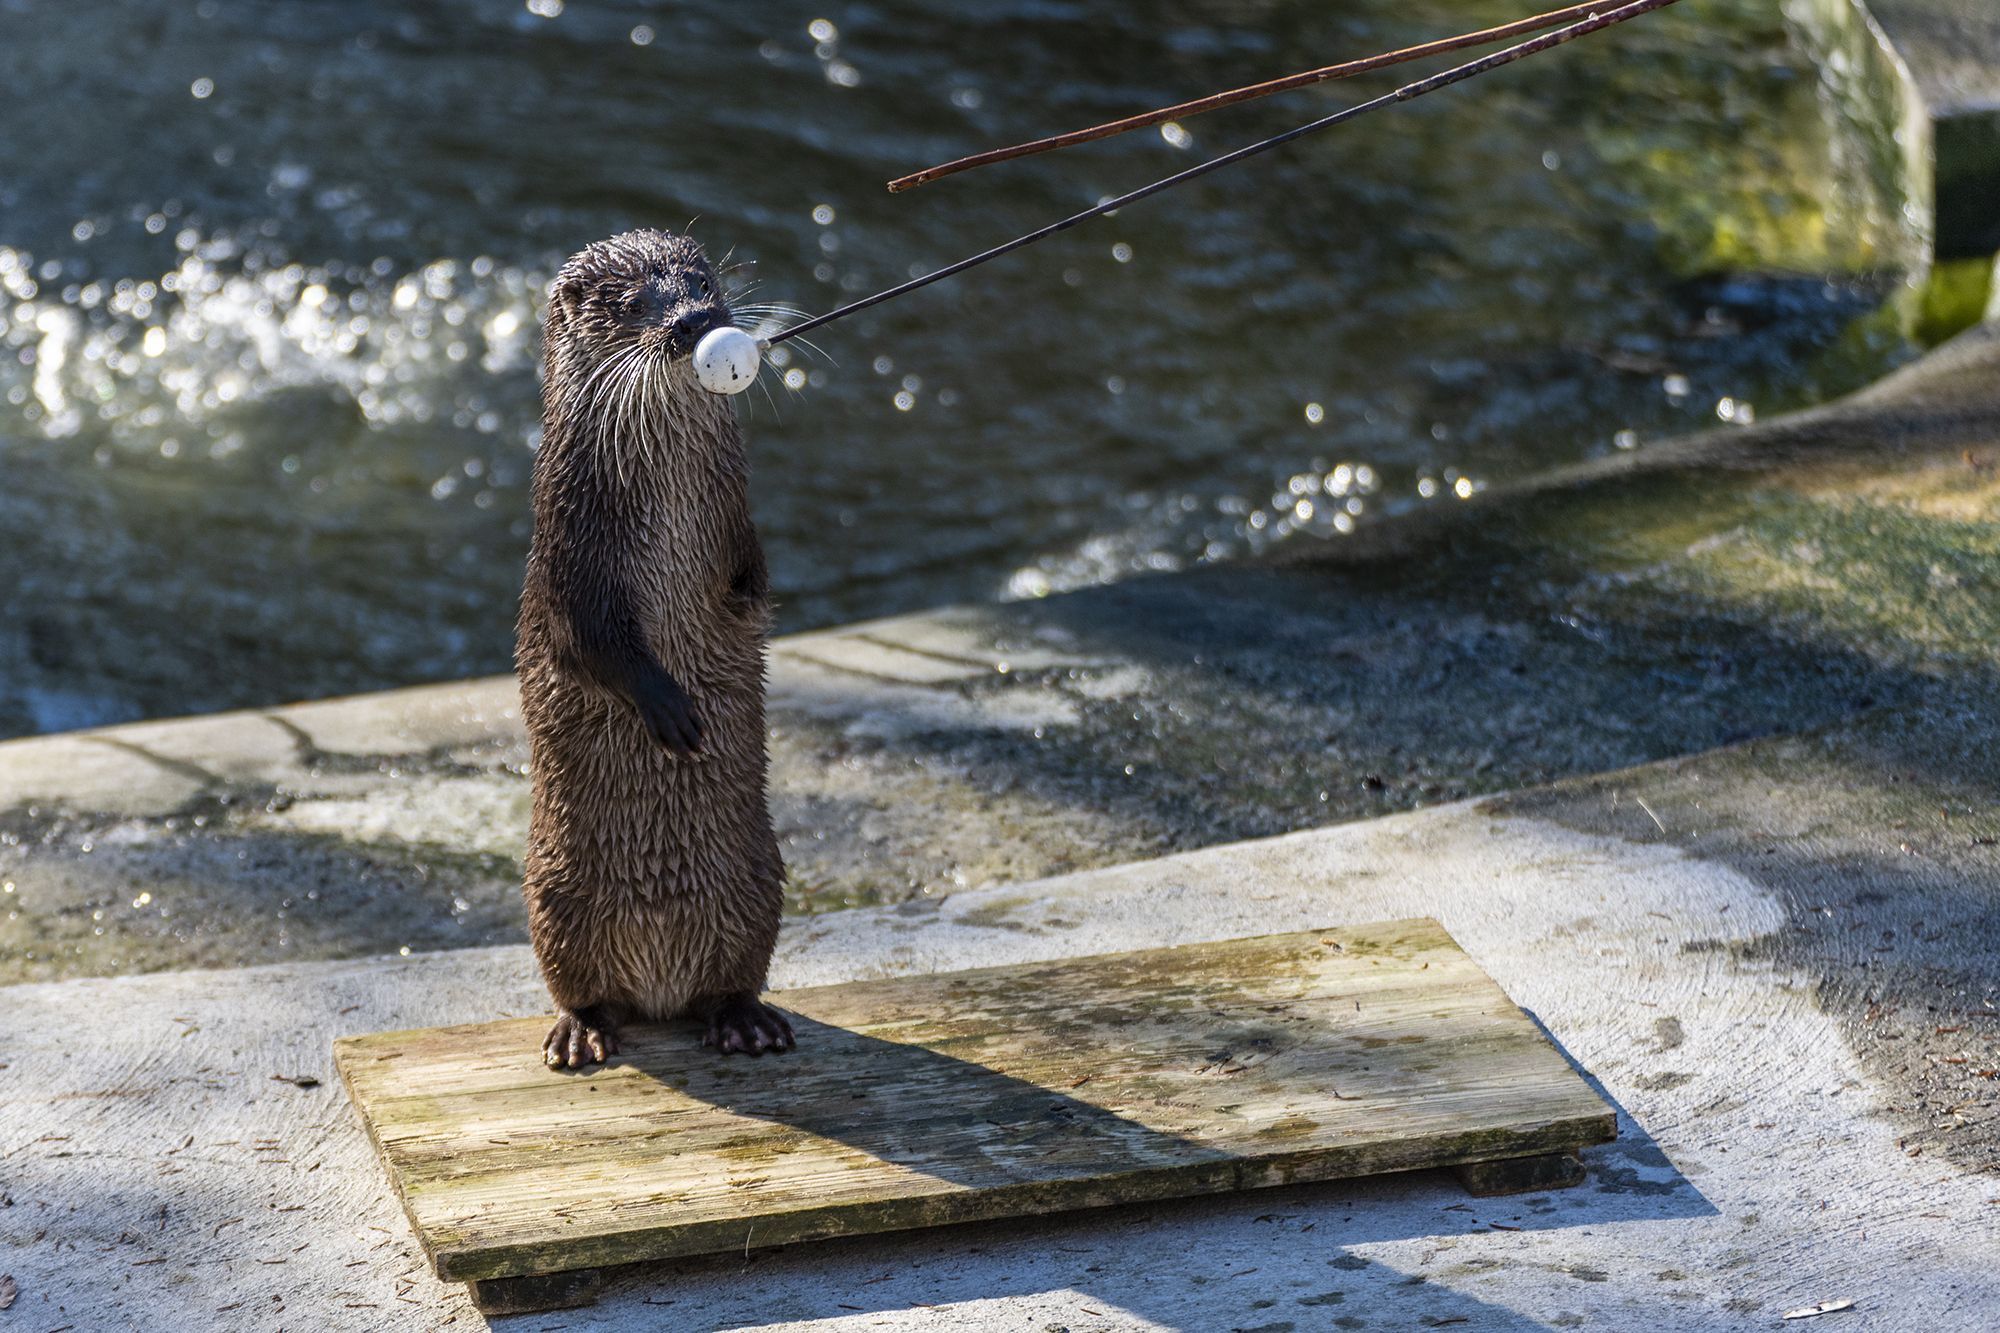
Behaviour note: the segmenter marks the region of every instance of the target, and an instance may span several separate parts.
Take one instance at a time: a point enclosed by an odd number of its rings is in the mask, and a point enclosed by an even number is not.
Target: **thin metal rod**
[[[1453,68],[1294,129],[1229,152],[917,278],[837,308],[769,336],[766,345],[773,345],[957,274],[1095,218],[1250,157],[1390,105],[1412,99],[1671,4],[1679,0],[1635,0],[1623,6]]]
[[[1627,0],[1592,0],[1501,25],[1250,85],[1086,128],[1005,147],[984,151],[908,174],[887,183],[888,191],[898,193],[940,178],[978,167],[1106,138],[1293,89],[1349,77],[1409,61],[1491,43],[1538,31],[1614,9]]]

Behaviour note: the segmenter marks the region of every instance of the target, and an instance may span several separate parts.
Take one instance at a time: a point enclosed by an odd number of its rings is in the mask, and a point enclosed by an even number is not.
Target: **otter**
[[[795,1045],[788,1018],[760,1000],[779,924],[783,867],[768,808],[764,688],[771,615],[767,568],[748,505],[746,453],[731,400],[699,388],[687,359],[703,332],[733,322],[715,273],[692,239],[646,229],[599,241],[568,259],[552,283],[545,324],[543,436],[532,469],[533,532],[518,623],[516,663],[532,756],[533,804],[524,880],[532,943],[558,1016],[542,1047],[547,1066],[577,1069],[617,1054],[620,1024],[690,1016],[707,1021],[704,1043],[724,1054],[782,1052]]]

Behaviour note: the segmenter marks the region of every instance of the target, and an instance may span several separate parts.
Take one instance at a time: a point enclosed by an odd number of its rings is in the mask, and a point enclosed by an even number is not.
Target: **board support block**
[[[1458,1165],[1454,1170],[1463,1188],[1474,1197],[1492,1197],[1574,1187],[1586,1178],[1583,1163],[1575,1151],[1527,1157],[1511,1158]]]
[[[340,1074],[439,1277],[469,1283],[478,1308],[493,1315],[589,1304],[609,1267],[852,1236],[1447,1167],[1476,1195],[1558,1188],[1581,1179],[1576,1149],[1615,1137],[1616,1115],[1556,1047],[1435,922],[1422,919],[795,990],[768,997],[792,1015],[800,1047],[785,1056],[723,1057],[701,1047],[698,1024],[635,1025],[621,1033],[622,1055],[582,1071],[550,1071],[539,1056],[546,1017],[342,1038],[333,1052]]]
[[[542,1275],[475,1280],[468,1285],[476,1308],[485,1315],[508,1315],[586,1306],[595,1303],[602,1285],[603,1271],[593,1268],[571,1270]]]

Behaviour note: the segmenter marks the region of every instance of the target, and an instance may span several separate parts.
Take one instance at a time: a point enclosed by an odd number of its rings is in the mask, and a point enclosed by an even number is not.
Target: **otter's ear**
[[[551,322],[567,323],[575,319],[580,309],[582,300],[582,286],[576,279],[558,278],[550,289],[548,315]]]

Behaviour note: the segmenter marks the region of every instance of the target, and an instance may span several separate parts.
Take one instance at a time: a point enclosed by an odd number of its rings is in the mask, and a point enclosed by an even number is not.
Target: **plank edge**
[[[1260,1157],[1231,1157],[1191,1165],[1180,1164],[915,1197],[899,1201],[902,1207],[857,1216],[852,1204],[832,1204],[746,1218],[593,1233],[551,1242],[491,1245],[441,1243],[430,1251],[435,1272],[445,1280],[472,1281],[656,1262],[847,1237],[893,1233],[978,1222],[1019,1221],[1130,1204],[1158,1203],[1290,1185],[1319,1184],[1567,1153],[1616,1140],[1617,1114],[1607,1107],[1598,1112],[1563,1118],[1516,1132],[1504,1144],[1491,1141],[1492,1131],[1475,1131],[1425,1140],[1388,1139]],[[1381,1166],[1381,1149],[1407,1150],[1405,1160]],[[1053,1192],[1065,1196],[1054,1207],[1037,1198]],[[558,1259],[549,1252],[552,1244],[569,1253]],[[1367,1157],[1370,1164],[1356,1167],[1356,1157]],[[771,1227],[761,1241],[756,1231]]]

